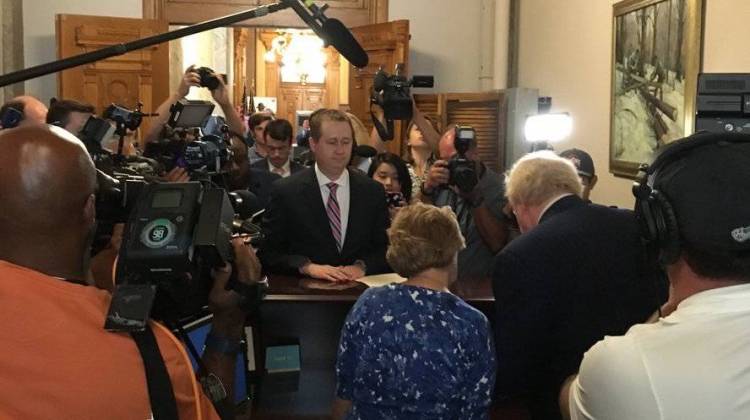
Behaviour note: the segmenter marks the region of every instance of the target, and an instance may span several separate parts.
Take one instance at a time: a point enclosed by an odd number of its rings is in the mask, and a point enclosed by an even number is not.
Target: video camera
[[[165,139],[146,145],[144,155],[157,161],[163,166],[165,171],[169,171],[175,167],[185,168],[192,176],[198,179],[205,179],[210,176],[222,173],[223,169],[232,157],[228,127],[224,119],[218,116],[211,116],[215,105],[208,101],[196,101],[181,99],[170,107],[170,116],[166,125],[176,131],[176,138]],[[188,134],[192,134],[193,140],[188,140]]]
[[[371,104],[379,105],[383,110],[387,126],[386,130],[371,112],[373,122],[382,140],[393,140],[393,120],[410,120],[413,115],[413,103],[410,92],[410,87],[423,88],[430,88],[434,86],[434,76],[413,76],[410,80],[400,74],[404,66],[398,63],[394,75],[389,75],[381,68],[375,73],[371,94]]]
[[[223,189],[207,187],[198,182],[150,184],[144,187],[126,226],[117,265],[117,284],[135,284],[156,285],[157,295],[152,315],[155,318],[175,321],[199,312],[206,304],[211,285],[210,269],[232,261],[233,255],[230,243],[234,213],[228,196]]]
[[[117,150],[115,154],[115,160],[122,158],[122,151],[124,138],[128,130],[133,131],[137,130],[140,126],[144,116],[149,116],[154,114],[144,114],[141,110],[142,104],[138,103],[135,109],[131,110],[120,105],[112,104],[102,113],[102,118],[91,115],[84,125],[79,136],[95,162],[103,157],[101,155],[112,156],[113,154],[104,150],[103,146],[105,142],[111,139],[115,136],[119,136],[119,142]]]
[[[473,127],[457,125],[455,128],[454,146],[457,152],[448,162],[448,167],[450,174],[449,185],[454,185],[461,191],[467,193],[472,191],[478,183],[478,175],[476,169],[476,163],[466,157],[466,154],[476,140],[476,132]]]

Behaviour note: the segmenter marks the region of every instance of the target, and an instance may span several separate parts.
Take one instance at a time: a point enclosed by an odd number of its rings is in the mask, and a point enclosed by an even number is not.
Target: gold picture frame
[[[650,162],[654,153],[660,146],[693,133],[697,80],[701,68],[703,36],[703,0],[624,0],[613,5],[610,128],[610,172],[619,177],[636,178],[640,164]]]

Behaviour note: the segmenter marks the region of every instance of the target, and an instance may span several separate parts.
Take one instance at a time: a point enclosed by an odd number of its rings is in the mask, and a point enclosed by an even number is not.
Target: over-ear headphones
[[[5,108],[0,116],[0,125],[4,129],[12,128],[17,127],[22,120],[23,120],[24,116],[22,111],[12,106],[9,106]]]
[[[681,250],[681,243],[678,222],[673,207],[667,197],[655,187],[657,179],[664,169],[679,161],[697,149],[707,146],[723,143],[731,143],[750,142],[750,135],[733,133],[716,133],[700,132],[670,144],[654,161],[651,165],[642,165],[640,169],[642,174],[638,181],[634,183],[632,190],[636,199],[635,208],[635,213],[641,229],[641,234],[651,254],[658,253],[658,261],[664,265],[672,264],[679,258]]]

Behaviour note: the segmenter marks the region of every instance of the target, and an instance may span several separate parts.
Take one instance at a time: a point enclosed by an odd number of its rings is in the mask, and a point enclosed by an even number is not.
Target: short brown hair
[[[346,122],[350,127],[352,133],[352,137],[354,137],[354,130],[351,121],[344,112],[334,109],[330,109],[322,108],[312,113],[310,117],[310,138],[313,140],[318,141],[321,135],[322,123],[325,121]]]
[[[455,262],[456,254],[466,246],[455,215],[448,207],[441,208],[420,203],[402,208],[397,214],[391,226],[388,230],[390,245],[387,251],[386,258],[391,267],[400,275],[404,277],[410,277],[431,268],[444,268]]]
[[[581,196],[582,186],[580,178],[574,165],[570,160],[558,156],[552,151],[540,151],[525,155],[513,165],[506,178],[506,195],[512,206],[518,204],[534,206],[543,204],[556,196],[569,193]]]
[[[95,114],[95,107],[92,105],[74,100],[66,99],[58,100],[54,98],[51,100],[46,119],[46,123],[51,124],[58,124],[61,126],[67,125],[70,120],[70,114],[74,112]]]
[[[273,121],[273,116],[267,113],[263,112],[257,112],[250,115],[248,119],[248,127],[252,130],[261,124],[266,121]]]
[[[281,141],[291,143],[292,141],[293,129],[290,122],[284,119],[277,119],[269,122],[265,128],[264,135],[272,139],[277,141]]]

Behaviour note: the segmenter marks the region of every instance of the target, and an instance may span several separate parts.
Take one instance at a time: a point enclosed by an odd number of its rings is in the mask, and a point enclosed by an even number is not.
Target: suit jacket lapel
[[[326,242],[320,246],[325,246],[333,250],[334,253],[338,253],[335,241],[331,232],[330,224],[323,201],[322,195],[314,169],[311,169],[302,184],[303,205],[308,205],[310,210],[311,223],[309,224],[320,240]]]

